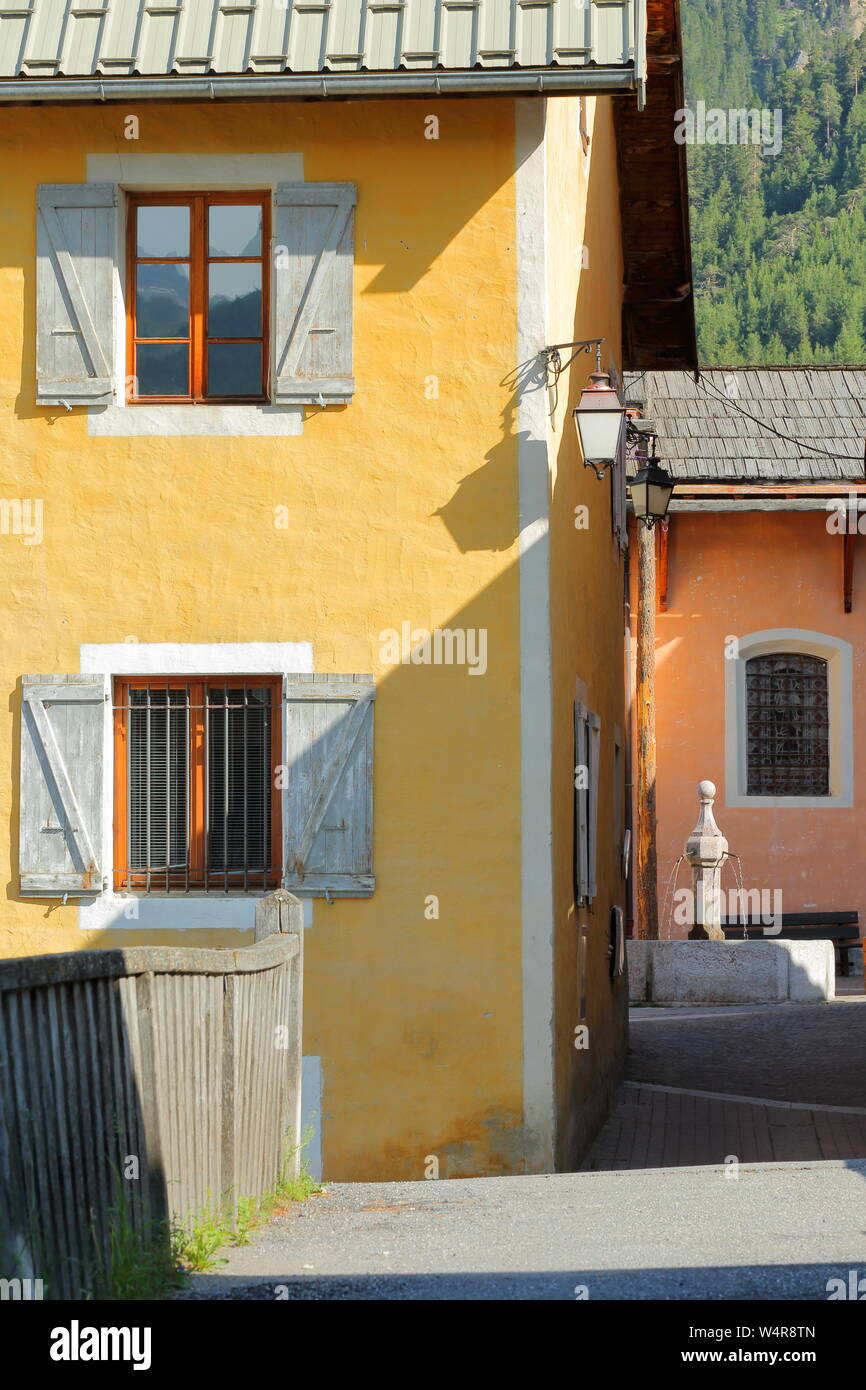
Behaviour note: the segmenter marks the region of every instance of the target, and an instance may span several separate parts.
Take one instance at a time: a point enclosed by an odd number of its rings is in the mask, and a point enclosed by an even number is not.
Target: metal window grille
[[[829,795],[829,714],[827,661],[821,658],[797,653],[774,653],[746,660],[747,795],[808,796]]]
[[[137,891],[211,890],[244,891],[268,888],[279,870],[272,864],[273,712],[271,687],[204,685],[204,704],[191,704],[189,686],[150,686],[129,690],[129,704],[121,709],[127,727],[127,851],[126,886]]]

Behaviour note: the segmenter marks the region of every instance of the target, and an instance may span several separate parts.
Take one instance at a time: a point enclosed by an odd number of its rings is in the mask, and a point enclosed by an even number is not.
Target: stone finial
[[[697,788],[700,805],[700,811],[698,821],[691,836],[722,836],[713,814],[713,806],[717,790],[715,784],[709,780],[700,781]]]

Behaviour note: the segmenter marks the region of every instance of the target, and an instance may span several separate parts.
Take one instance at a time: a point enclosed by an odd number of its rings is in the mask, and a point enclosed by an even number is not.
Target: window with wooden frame
[[[263,402],[268,399],[268,340],[270,201],[269,193],[221,193],[129,195],[127,231],[127,399],[129,403],[215,403]]]
[[[281,821],[277,771],[282,747],[281,677],[182,678],[144,678],[116,680],[114,704],[115,770],[115,888],[137,892],[262,891],[281,883]]]

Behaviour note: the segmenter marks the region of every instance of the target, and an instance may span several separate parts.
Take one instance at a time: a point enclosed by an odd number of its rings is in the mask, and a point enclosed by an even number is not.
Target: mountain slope
[[[781,112],[781,138],[776,156],[753,144],[689,144],[688,157],[700,359],[705,365],[856,362],[866,358],[866,0],[682,0],[687,101],[693,110],[701,100],[710,109],[765,108]]]

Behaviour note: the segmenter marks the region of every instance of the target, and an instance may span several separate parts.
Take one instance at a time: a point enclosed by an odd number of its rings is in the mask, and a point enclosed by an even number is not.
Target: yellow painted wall
[[[510,374],[516,347],[514,106],[502,101],[143,106],[135,153],[302,152],[306,180],[356,183],[355,400],[346,408],[309,409],[301,438],[91,439],[84,414],[34,406],[35,184],[86,180],[86,154],[124,152],[122,107],[0,112],[0,172],[3,188],[0,297],[0,496],[44,499],[44,541],[38,547],[0,536],[0,681],[6,713],[0,719],[0,859],[7,897],[0,915],[0,953],[10,955],[155,941],[219,945],[221,933],[81,932],[75,906],[21,900],[17,889],[19,676],[26,672],[76,672],[82,643],[312,641],[316,672],[373,672],[378,682],[374,795],[376,892],[370,900],[317,901],[306,945],[304,1052],[322,1058],[324,1172],[329,1179],[420,1178],[428,1154],[439,1156],[441,1177],[523,1169],[521,1007],[518,522],[517,450]],[[617,894],[609,836],[602,833],[601,895],[593,923],[591,1012],[600,1050],[578,1059],[567,1051],[573,1001],[573,921],[570,917],[570,684],[581,673],[604,720],[604,774],[609,781],[611,720],[621,686],[620,599],[604,487],[578,468],[562,420],[580,383],[574,372],[556,417],[561,447],[554,491],[553,645],[555,654],[557,885],[561,1106],[596,1091],[609,992],[602,955],[607,900]],[[552,296],[564,339],[602,331],[615,344],[621,279],[615,246],[615,177],[609,104],[600,100],[595,118],[592,191],[584,224],[582,175],[551,183],[552,213],[566,230],[553,236]],[[378,634],[402,624],[487,628],[490,666],[482,679],[455,667],[383,666]],[[551,137],[563,159],[575,134],[576,101],[552,102]],[[594,530],[582,537],[571,528],[574,502],[587,498],[596,509]],[[589,241],[592,271],[578,279],[569,257],[575,241]],[[430,110],[440,115],[439,140],[423,138]],[[439,896],[439,920],[424,918],[425,897]],[[274,508],[289,508],[289,531],[274,526]],[[609,791],[603,792],[599,824],[610,822]],[[438,376],[438,400],[424,392],[428,377]]]
[[[614,726],[626,734],[624,714],[623,565],[611,528],[611,486],[584,467],[571,414],[595,364],[594,357],[580,355],[561,378],[553,417],[555,462],[551,506],[551,607],[554,731],[553,760],[557,1121],[557,1166],[573,1168],[605,1112],[612,1087],[620,1075],[625,1052],[627,992],[623,978],[611,982],[607,952],[610,906],[626,902],[614,829]],[[604,337],[602,366],[621,369],[620,320],[622,273],[612,99],[603,97],[585,100],[590,147],[584,156],[578,138],[580,103],[577,97],[548,103],[548,183],[551,220],[549,279],[550,331],[554,343]],[[597,897],[589,908],[574,909],[574,741],[573,710],[576,677],[586,682],[588,706],[601,717]],[[586,980],[581,980],[579,941],[581,927],[586,926]],[[575,1025],[588,1025],[588,1047],[575,1049]],[[588,507],[588,526],[575,528],[575,507]],[[585,1014],[579,1009],[582,992],[586,1000]]]
[[[515,342],[513,120],[510,102],[460,102],[442,110],[439,141],[424,140],[425,107],[417,104],[144,107],[135,152],[301,151],[307,180],[350,180],[358,185],[355,338],[356,397],[348,408],[308,412],[302,439],[88,439],[85,415],[34,407],[34,306],[35,184],[86,179],[85,154],[124,151],[122,108],[3,112],[3,236],[0,440],[2,496],[44,497],[44,544],[2,538],[2,678],[9,705],[22,672],[79,670],[79,644],[124,641],[312,641],[317,672],[371,671],[378,679],[375,782],[375,896],[368,901],[318,902],[306,942],[306,1052],[323,1057],[325,1170],[331,1178],[422,1176],[425,1154],[440,1153],[443,1174],[519,1166],[520,1050],[519,864],[510,849],[519,839],[515,444],[499,427]],[[10,884],[0,926],[5,955],[140,940],[131,929],[90,941],[77,929],[75,908],[18,900],[16,881],[16,714],[2,721],[4,881]],[[489,628],[489,674],[475,679],[459,668],[382,667],[378,633],[402,623]],[[466,483],[492,456],[497,476],[480,508]],[[439,922],[424,920],[424,898],[435,892],[442,902]],[[427,375],[439,375],[439,401],[424,398]],[[290,530],[275,529],[274,508],[289,507]],[[185,944],[210,944],[198,931]]]

